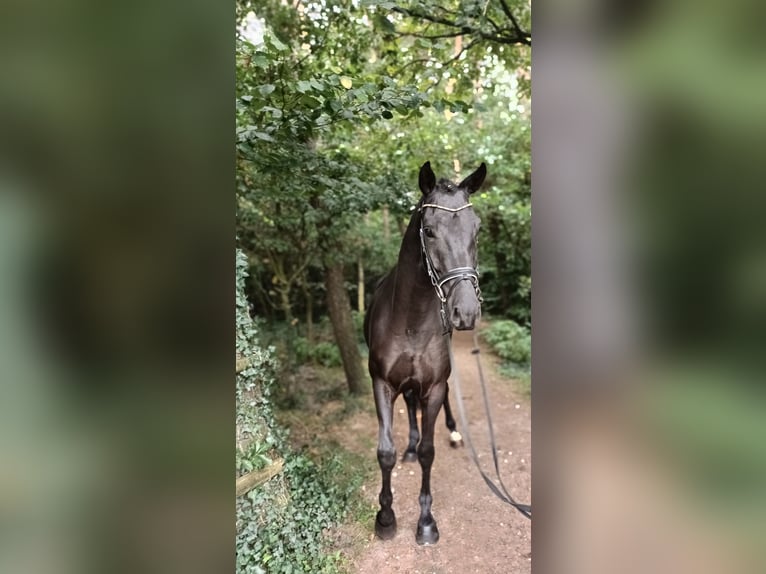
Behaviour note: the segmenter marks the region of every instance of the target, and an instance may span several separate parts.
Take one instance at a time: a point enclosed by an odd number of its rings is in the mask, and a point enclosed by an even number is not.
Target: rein
[[[454,384],[459,414],[463,428],[465,440],[469,447],[472,459],[484,480],[492,492],[502,501],[512,506],[527,518],[531,520],[531,505],[517,503],[508,492],[500,476],[499,465],[493,428],[488,394],[479,355],[480,351],[476,334],[474,333],[474,348],[472,352],[476,357],[485,411],[487,417],[489,438],[494,462],[495,471],[500,487],[496,485],[493,481],[482,469],[470,435],[461,388],[450,340],[447,344],[452,375],[451,380]],[[423,208],[430,207],[454,213],[472,206],[470,202],[460,207],[451,208],[435,204],[422,204],[419,208],[421,215],[419,233],[422,253],[426,269],[440,303],[440,314],[444,330],[443,336],[452,335],[452,325],[447,314],[447,298],[459,281],[468,280],[472,282],[479,303],[483,302],[479,285],[478,271],[472,267],[459,267],[451,269],[441,275],[436,270],[426,244],[422,213]],[[452,280],[457,280],[445,295],[443,286]]]
[[[500,489],[481,468],[476,451],[471,440],[465,408],[463,402],[459,376],[455,367],[455,362],[451,344],[448,340],[449,356],[452,374],[451,381],[454,385],[455,395],[457,399],[458,410],[463,428],[465,441],[468,444],[472,459],[485,482],[493,493],[502,501],[516,508],[522,515],[531,520],[531,505],[522,504],[515,501],[506,488],[501,478],[492,421],[488,394],[479,356],[480,351],[475,331],[473,335],[474,345],[472,352],[476,357],[477,365],[482,391],[484,406],[488,424],[488,431],[496,475],[499,482]]]
[[[428,275],[440,301],[440,313],[443,329],[443,334],[451,333],[452,327],[447,311],[447,298],[459,281],[468,280],[472,282],[479,303],[483,303],[479,282],[478,272],[472,267],[456,267],[441,275],[437,272],[426,244],[423,223],[422,210],[427,207],[439,209],[454,213],[472,206],[470,202],[458,208],[451,208],[435,204],[423,204],[418,208],[421,214],[419,232],[422,253]],[[444,293],[443,286],[452,280],[458,280],[452,286],[447,294]]]

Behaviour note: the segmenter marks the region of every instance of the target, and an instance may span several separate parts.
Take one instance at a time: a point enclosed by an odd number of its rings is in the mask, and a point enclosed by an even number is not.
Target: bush
[[[327,367],[336,367],[341,365],[341,358],[339,349],[335,343],[325,342],[320,342],[313,347],[310,351],[310,356],[313,361]]]
[[[510,320],[499,320],[492,323],[482,331],[482,336],[492,347],[495,352],[504,360],[519,365],[529,365],[531,361],[531,336],[529,330],[525,327],[519,325],[515,322]]]
[[[324,468],[320,468],[304,455],[293,455],[286,460],[283,476],[249,492],[238,500],[237,517],[237,573],[334,573],[339,571],[342,561],[340,554],[327,552],[323,531],[337,524],[345,517],[352,492],[350,487],[342,488],[335,484],[332,477],[337,470],[330,464]]]
[[[323,531],[339,523],[347,514],[353,493],[358,489],[359,484],[338,482],[341,474],[339,459],[333,459],[319,467],[304,454],[292,452],[288,444],[286,430],[279,426],[273,414],[272,391],[275,384],[276,363],[273,348],[263,348],[258,340],[256,325],[249,316],[247,300],[244,293],[244,282],[248,265],[246,257],[238,250],[236,261],[236,348],[238,362],[245,361],[248,366],[236,375],[236,476],[270,465],[276,457],[284,459],[284,471],[236,500],[236,565],[238,574],[287,573],[334,573],[339,571],[343,561],[339,553],[329,554]],[[333,352],[325,347],[322,353],[331,356]]]
[[[356,335],[358,340],[360,344],[366,345],[364,337],[364,327],[365,313],[361,313],[357,311],[352,311],[352,318]]]
[[[275,422],[271,402],[276,365],[271,348],[262,348],[257,339],[257,329],[248,312],[248,302],[244,292],[244,284],[248,262],[243,253],[238,251],[236,261],[236,352],[238,361],[246,361],[246,367],[237,373],[235,390],[236,406],[236,466],[238,475],[251,470],[273,449],[277,450],[284,441],[284,433]]]

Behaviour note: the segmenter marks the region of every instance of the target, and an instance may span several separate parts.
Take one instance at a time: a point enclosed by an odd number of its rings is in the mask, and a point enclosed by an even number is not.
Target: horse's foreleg
[[[449,401],[449,387],[447,384],[444,400],[444,409],[447,429],[450,431],[450,446],[456,448],[463,445],[462,435],[456,430],[456,424],[451,409]]]
[[[404,454],[402,460],[406,462],[414,462],[418,459],[416,449],[420,437],[418,429],[417,418],[416,414],[417,408],[417,402],[418,398],[414,390],[411,388],[403,393],[407,408],[409,423],[409,438],[408,445]]]
[[[435,422],[445,398],[446,385],[434,385],[431,389],[427,400],[422,403],[422,436],[417,451],[422,470],[422,481],[419,499],[421,511],[417,526],[416,540],[417,544],[435,544],[439,539],[439,532],[431,511],[432,498],[430,490],[430,473],[435,454],[434,443],[434,434]]]
[[[396,533],[396,521],[394,512],[392,508],[393,497],[391,489],[391,473],[396,461],[396,452],[392,432],[392,416],[395,393],[389,384],[380,379],[374,379],[373,387],[379,426],[379,435],[377,455],[382,477],[382,485],[379,497],[380,509],[377,514],[375,524],[375,534],[383,540],[393,538]]]

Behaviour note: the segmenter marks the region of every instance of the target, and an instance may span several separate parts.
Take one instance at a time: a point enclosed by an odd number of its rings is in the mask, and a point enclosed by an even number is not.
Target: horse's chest
[[[408,381],[416,381],[420,383],[427,384],[446,378],[449,367],[448,357],[438,345],[421,349],[407,346],[395,350],[388,365],[386,380],[397,386]]]

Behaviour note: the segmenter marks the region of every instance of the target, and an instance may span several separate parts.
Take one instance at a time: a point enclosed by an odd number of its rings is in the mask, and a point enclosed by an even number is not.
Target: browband
[[[451,208],[443,206],[436,204],[425,204],[421,205],[420,210],[426,207],[431,207],[451,212],[456,212],[472,206],[472,203],[468,203],[458,208]]]

